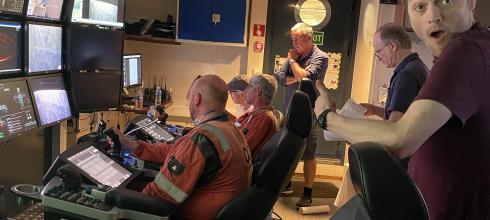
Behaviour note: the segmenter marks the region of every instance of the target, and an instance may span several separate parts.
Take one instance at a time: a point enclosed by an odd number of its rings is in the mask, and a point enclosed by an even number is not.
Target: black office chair
[[[309,135],[311,128],[311,124],[309,119],[311,114],[311,109],[308,96],[304,93],[299,91],[295,91],[287,112],[285,125],[275,134],[271,138],[265,145],[261,153],[254,163],[254,184],[227,204],[218,214],[216,219],[221,220],[237,220],[264,219],[267,217],[278,198],[280,193],[286,186],[287,182],[291,177],[302,155],[305,148],[305,138]]]
[[[352,145],[349,150],[349,163],[350,173],[353,185],[358,195],[349,201],[337,211],[331,219],[334,220],[394,220],[428,220],[428,210],[421,193],[397,160],[385,148],[378,144],[369,142],[365,142]]]
[[[299,84],[298,90],[303,92],[307,94],[310,100],[310,104],[312,108],[313,109],[314,109],[316,100],[318,95],[313,83],[309,78],[302,78],[302,79]]]

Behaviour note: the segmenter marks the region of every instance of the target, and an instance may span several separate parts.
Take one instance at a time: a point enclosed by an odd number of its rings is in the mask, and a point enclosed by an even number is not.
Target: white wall
[[[222,77],[225,81],[229,81],[235,75],[246,72],[247,58],[247,48],[239,47],[215,46],[196,44],[191,44],[173,45],[149,43],[136,41],[125,41],[125,53],[132,53],[137,52],[142,54],[143,75],[145,87],[153,86],[155,76],[157,80],[161,77],[167,78],[167,88],[172,88],[173,92],[173,105],[171,108],[178,110],[183,108],[185,111],[187,90],[193,79],[194,79],[200,74],[216,74]],[[179,115],[185,114],[187,112],[181,112]]]
[[[355,59],[353,76],[351,97],[357,102],[366,102],[368,101],[370,86],[373,63],[373,56],[372,39],[377,26],[378,14],[379,0],[363,0],[361,3],[361,8],[357,39]]]

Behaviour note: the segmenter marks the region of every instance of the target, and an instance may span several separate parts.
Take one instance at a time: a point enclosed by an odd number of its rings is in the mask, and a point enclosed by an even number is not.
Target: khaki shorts
[[[314,121],[310,135],[306,140],[306,147],[302,158],[303,162],[305,160],[311,160],[315,158],[315,154],[317,146],[317,124],[315,119]]]

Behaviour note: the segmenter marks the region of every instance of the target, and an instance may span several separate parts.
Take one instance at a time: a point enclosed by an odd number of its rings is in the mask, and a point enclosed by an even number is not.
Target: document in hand
[[[349,99],[340,110],[337,109],[336,113],[350,118],[359,119],[364,117],[364,113],[368,110],[351,99]],[[324,133],[324,137],[326,141],[343,141],[345,140],[330,131],[325,130]]]

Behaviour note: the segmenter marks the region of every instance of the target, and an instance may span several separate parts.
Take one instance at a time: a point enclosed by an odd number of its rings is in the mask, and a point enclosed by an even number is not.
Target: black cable
[[[272,209],[272,214],[276,216],[279,220],[282,220],[282,217],[273,210]],[[273,219],[274,219],[274,218],[273,217]]]

